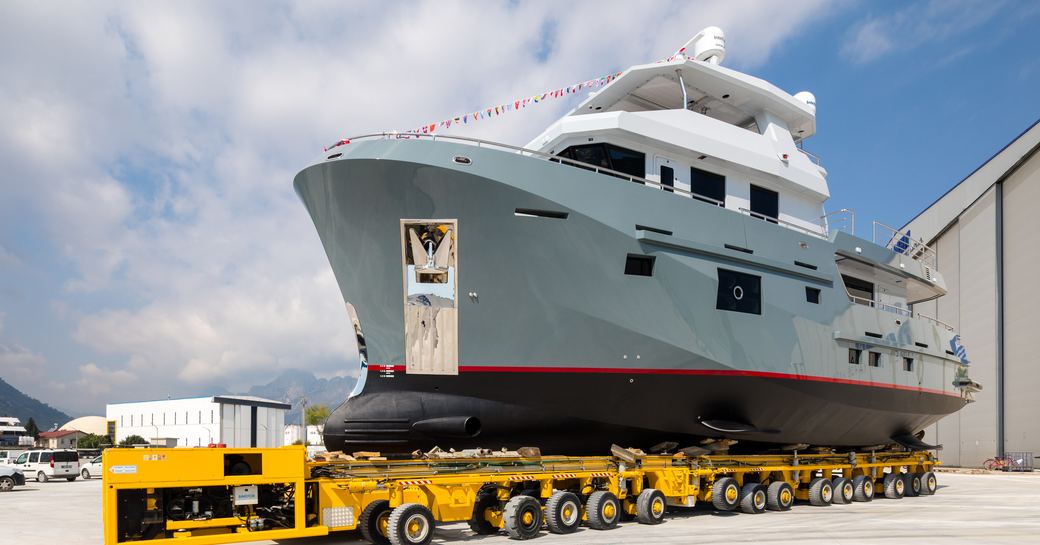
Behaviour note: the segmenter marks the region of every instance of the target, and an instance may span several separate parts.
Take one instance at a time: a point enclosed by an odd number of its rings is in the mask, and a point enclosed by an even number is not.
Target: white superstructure
[[[662,184],[662,190],[677,188],[739,212],[824,236],[828,233],[823,202],[829,197],[825,169],[800,144],[816,131],[815,97],[807,91],[792,95],[763,80],[718,65],[725,56],[723,31],[710,26],[696,36],[669,61],[632,67],[528,143],[527,148],[588,162]]]
[[[15,417],[0,416],[0,446],[32,446],[34,441],[32,437],[28,435],[25,427],[21,424],[19,419]]]
[[[228,447],[282,447],[286,411],[290,409],[292,405],[258,397],[228,395],[110,404],[106,406],[107,420],[116,422],[116,443],[131,435],[137,435],[155,443],[166,443],[168,439],[175,439],[177,447],[197,447],[212,444],[224,444]]]

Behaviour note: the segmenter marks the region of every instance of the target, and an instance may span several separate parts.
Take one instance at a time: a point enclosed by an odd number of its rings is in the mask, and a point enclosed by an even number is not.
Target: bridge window
[[[633,176],[641,178],[646,175],[645,154],[632,150],[611,144],[599,143],[595,143],[568,147],[560,152],[558,156],[600,167],[607,168]]]
[[[778,213],[778,193],[752,184],[750,194],[750,200],[751,212],[761,219],[765,219],[773,223],[777,223]]]
[[[695,167],[691,167],[691,190],[694,194],[694,198],[716,205],[720,202],[724,203],[726,195],[725,180],[725,176],[699,169]]]

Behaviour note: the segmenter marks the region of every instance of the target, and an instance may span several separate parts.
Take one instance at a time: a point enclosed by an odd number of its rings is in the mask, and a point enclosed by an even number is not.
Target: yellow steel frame
[[[504,502],[519,486],[528,487],[544,500],[556,490],[574,490],[585,496],[595,490],[609,490],[621,500],[624,511],[635,513],[635,499],[645,487],[661,490],[670,504],[691,506],[698,502],[711,502],[713,482],[722,477],[733,477],[738,483],[787,481],[794,489],[797,499],[808,498],[808,485],[814,476],[869,476],[876,480],[886,472],[922,472],[931,470],[937,463],[929,453],[887,452],[856,454],[777,454],[740,456],[716,455],[692,458],[648,455],[626,462],[613,457],[483,458],[390,461],[306,462],[302,446],[275,449],[112,449],[105,454],[105,544],[116,545],[116,490],[287,483],[296,484],[297,496],[294,529],[247,532],[238,519],[167,523],[166,530],[177,530],[177,542],[217,543],[323,535],[332,530],[354,530],[365,507],[377,500],[388,500],[391,509],[406,503],[419,503],[429,508],[437,522],[469,520],[474,514],[474,505],[479,491],[490,486]],[[260,475],[223,476],[224,454],[261,454],[263,461]],[[325,508],[353,509],[348,525],[334,526],[323,518]],[[501,510],[493,507],[481,515],[492,524],[500,528],[504,522]],[[309,486],[313,495],[309,528],[304,489]],[[134,465],[132,474],[125,467]]]

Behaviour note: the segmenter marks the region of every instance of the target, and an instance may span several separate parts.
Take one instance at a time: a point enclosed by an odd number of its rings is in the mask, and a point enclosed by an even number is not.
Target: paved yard
[[[891,500],[877,499],[871,503],[817,507],[798,505],[790,512],[769,512],[759,515],[719,514],[706,510],[675,510],[663,525],[649,527],[630,522],[610,531],[582,530],[575,534],[561,536],[545,533],[536,540],[540,544],[594,545],[660,543],[791,543],[882,544],[922,543],[999,544],[1040,543],[1040,474],[988,474],[976,475],[939,473],[940,488],[936,496]],[[0,527],[4,528],[4,542],[25,545],[95,545],[101,543],[101,484],[100,480],[70,482],[31,483],[12,492],[0,494]],[[513,543],[504,536],[473,536],[463,523],[438,527],[435,543],[467,542],[485,545]],[[294,545],[362,544],[358,534],[351,532],[326,537],[285,541]]]

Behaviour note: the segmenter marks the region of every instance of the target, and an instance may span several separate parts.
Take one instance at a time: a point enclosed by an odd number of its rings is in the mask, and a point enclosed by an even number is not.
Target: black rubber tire
[[[745,483],[741,490],[740,497],[740,508],[742,512],[750,514],[757,514],[765,512],[767,503],[766,494],[766,488],[762,485],[758,483]]]
[[[427,545],[433,540],[434,526],[434,519],[430,510],[421,504],[409,503],[395,508],[391,513],[388,523],[388,537],[392,545]],[[421,529],[413,529],[408,527],[412,522],[421,525]]]
[[[667,500],[663,493],[659,490],[651,488],[645,488],[638,496],[636,502],[636,518],[640,524],[656,525],[663,522],[667,511]]]
[[[550,532],[557,534],[568,534],[577,531],[582,521],[582,507],[580,499],[576,494],[566,491],[557,491],[546,501],[545,508],[546,523]]]
[[[847,504],[852,503],[855,491],[852,481],[844,477],[833,477],[832,482],[833,494],[832,503],[837,504]]]
[[[13,490],[16,484],[13,478],[6,476],[2,476],[0,479],[0,492],[5,492]]]
[[[91,477],[89,471],[85,468],[81,470],[81,475],[84,480],[89,480]]]
[[[900,499],[904,496],[905,490],[905,482],[903,479],[901,474],[895,473],[889,473],[884,476],[883,483],[884,497],[891,499]]]
[[[793,505],[795,497],[793,488],[789,483],[782,481],[774,481],[768,485],[766,492],[767,502],[767,509],[774,511],[789,511]]]
[[[540,502],[535,497],[524,495],[518,495],[510,499],[503,508],[503,528],[509,535],[510,539],[525,540],[537,537],[542,526],[543,516]]]
[[[831,504],[833,497],[833,487],[830,479],[823,477],[818,477],[811,480],[809,486],[808,494],[809,504],[816,506],[826,506]]]
[[[920,495],[923,484],[919,473],[908,473],[903,474],[904,486],[904,497],[916,497]]]
[[[740,493],[740,488],[735,479],[731,477],[722,477],[714,481],[712,488],[712,503],[715,509],[722,511],[731,511],[739,505]]]
[[[865,475],[854,477],[853,481],[854,493],[853,500],[856,502],[868,502],[872,500],[876,491],[873,478]]]
[[[40,483],[44,483],[48,482],[49,478],[48,477],[44,472],[41,471],[37,473],[36,477],[36,481]]]
[[[468,523],[471,531],[479,535],[493,535],[498,533],[500,529],[487,520],[484,515],[486,509],[496,507],[498,503],[496,495],[492,492],[481,492],[477,494],[474,504],[474,511],[472,516]]]
[[[67,481],[72,482],[76,480],[78,476],[69,476],[71,477],[66,477]]]
[[[928,471],[921,474],[921,495],[933,495],[937,489],[937,479],[935,473],[931,471]]]
[[[387,532],[389,515],[392,511],[387,500],[377,500],[368,504],[363,511],[358,521],[358,527],[364,539],[374,545],[390,545],[390,538],[382,532]],[[381,531],[380,527],[380,519],[383,518],[386,525]]]
[[[590,494],[586,503],[586,516],[589,527],[594,529],[601,530],[611,529],[617,526],[621,515],[621,507],[620,503],[615,495],[608,491],[595,491]]]

